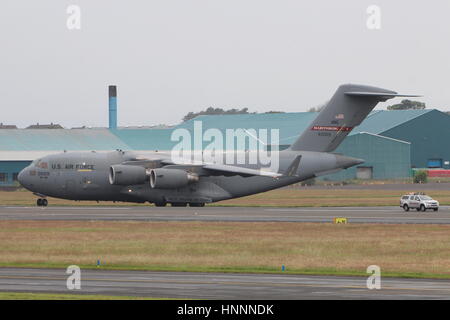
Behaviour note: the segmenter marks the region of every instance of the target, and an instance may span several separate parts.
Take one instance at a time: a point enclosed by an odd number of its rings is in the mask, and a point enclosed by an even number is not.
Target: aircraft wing
[[[239,175],[247,177],[250,176],[264,176],[276,178],[284,175],[280,173],[273,172],[263,169],[254,169],[222,164],[216,164],[197,162],[188,162],[190,161],[182,162],[174,162],[168,159],[154,159],[143,159],[126,161],[121,164],[126,165],[132,165],[141,166],[149,169],[158,168],[164,167],[168,169],[172,168],[183,169],[191,170],[195,168],[210,171],[212,175],[226,175],[228,176]]]
[[[279,173],[263,170],[265,169],[253,169],[241,167],[227,165],[211,164],[206,164],[201,168],[208,170],[217,172],[222,173],[226,175],[230,175],[253,176],[264,176],[276,178],[284,175]]]
[[[163,159],[149,159],[145,160],[131,160],[123,162],[122,165],[128,165],[141,166],[147,169],[152,169],[161,167],[165,165],[166,164],[172,164],[170,163],[165,163],[165,160]]]
[[[284,174],[267,170],[266,168],[254,169],[228,165],[218,164],[206,164],[202,166],[202,168],[208,170],[222,173],[226,175],[256,176],[265,176],[269,177],[276,178],[284,176],[297,176],[297,172],[301,159],[301,155],[298,155],[292,162],[285,172]]]

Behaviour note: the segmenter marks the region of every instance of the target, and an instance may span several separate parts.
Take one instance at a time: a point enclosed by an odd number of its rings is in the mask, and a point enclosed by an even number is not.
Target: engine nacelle
[[[109,182],[114,185],[129,185],[142,184],[146,182],[147,176],[145,167],[130,165],[114,165],[110,167],[109,174]]]
[[[199,179],[198,175],[179,169],[169,169],[159,168],[151,170],[150,175],[150,184],[152,188],[167,189],[171,189],[183,187],[190,183],[198,181]]]

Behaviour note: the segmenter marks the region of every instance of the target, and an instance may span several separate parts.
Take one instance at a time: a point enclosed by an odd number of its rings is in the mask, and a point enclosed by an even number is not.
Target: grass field
[[[101,268],[184,271],[279,272],[283,264],[289,272],[297,273],[365,275],[366,267],[373,264],[380,265],[383,275],[422,277],[437,277],[450,278],[450,225],[402,225],[350,224],[344,225],[301,223],[175,222],[28,221],[0,221],[0,266],[65,267],[74,263],[83,268],[90,267],[94,268],[98,258],[102,264]]]
[[[405,185],[405,190],[380,190],[360,189],[356,190],[352,189],[310,189],[306,188],[302,189],[279,189],[268,192],[241,198],[222,201],[217,204],[221,205],[248,206],[301,206],[308,207],[331,206],[335,207],[346,206],[398,206],[401,195],[414,191],[416,191],[412,185]],[[436,190],[426,193],[439,201],[441,205],[446,205],[450,204],[450,190]]]
[[[400,196],[411,191],[417,191],[417,187],[410,185],[405,185],[404,190],[377,190],[361,189],[357,190],[349,189],[325,189],[291,188],[281,189],[236,199],[227,200],[212,204],[216,206],[292,206],[314,207],[319,206],[396,206],[399,202]],[[22,190],[20,191],[0,192],[0,205],[15,205],[34,206],[37,197],[28,191]],[[72,201],[60,199],[49,198],[49,205],[65,206],[66,205],[82,205],[86,206],[93,205],[112,205],[112,202],[101,202],[98,204],[92,201]],[[450,205],[450,190],[434,190],[427,193],[431,196],[439,201],[443,205]],[[125,205],[139,205],[148,206],[148,204],[115,203],[114,206]]]

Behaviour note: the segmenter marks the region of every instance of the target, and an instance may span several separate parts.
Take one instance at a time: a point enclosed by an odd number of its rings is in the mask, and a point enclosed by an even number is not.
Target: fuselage
[[[74,200],[118,201],[131,202],[172,203],[207,203],[259,193],[302,181],[320,175],[346,168],[361,162],[360,160],[330,153],[285,151],[279,152],[278,172],[284,172],[296,157],[301,155],[301,162],[294,175],[288,176],[283,176],[275,178],[266,176],[216,175],[201,173],[197,181],[181,188],[165,189],[152,188],[148,180],[141,184],[131,185],[112,185],[109,178],[110,166],[124,163],[137,157],[133,152],[115,151],[106,153],[98,152],[66,152],[37,159],[29,166],[20,172],[19,181],[24,187],[38,195]],[[244,163],[237,166],[252,168],[261,168],[259,164],[248,164]],[[164,152],[150,153],[154,157],[164,155]],[[246,153],[251,156],[251,151]]]

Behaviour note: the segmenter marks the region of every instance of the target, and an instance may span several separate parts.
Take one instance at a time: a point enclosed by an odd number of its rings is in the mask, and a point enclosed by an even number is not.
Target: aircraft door
[[[77,195],[75,183],[75,180],[71,179],[69,179],[65,181],[64,187],[65,191],[65,195],[70,198],[72,195],[72,197],[76,195]]]

